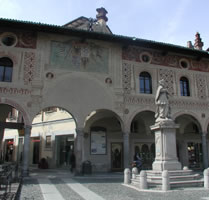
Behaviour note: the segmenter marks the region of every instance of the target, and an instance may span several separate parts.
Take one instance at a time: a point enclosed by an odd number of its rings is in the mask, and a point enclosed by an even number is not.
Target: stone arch
[[[80,73],[71,73],[73,74],[68,74],[59,78],[52,84],[47,88],[45,89],[43,97],[43,103],[44,107],[51,105],[60,105],[68,110],[70,110],[73,115],[78,119],[84,121],[86,116],[93,110],[104,109],[109,109],[111,110],[114,106],[114,96],[111,91],[106,88],[101,82],[96,79],[84,74]],[[81,123],[78,121],[79,125]]]
[[[28,114],[22,106],[20,106],[20,104],[10,99],[6,98],[0,98],[0,104],[6,104],[11,106],[15,108],[19,111],[20,111],[23,116],[24,121],[25,125],[31,125],[32,123]]]
[[[18,60],[16,56],[10,53],[11,54],[4,53],[6,52],[1,52],[0,54],[0,58],[6,57],[10,59],[11,59],[12,63],[13,61],[13,67],[15,63],[15,65],[19,62],[16,60]]]
[[[87,121],[90,120],[92,120],[87,123],[90,123],[94,121],[95,117],[97,117],[97,119],[101,119],[104,118],[105,114],[104,116],[105,111],[107,114],[112,114],[120,123],[121,129],[124,133],[124,123],[120,116],[115,112],[111,110],[107,109],[99,109],[95,111],[92,111],[87,117],[86,115],[85,126],[86,126]],[[98,117],[97,113],[101,115]]]
[[[202,162],[202,133],[202,126],[198,116],[195,114],[191,112],[179,112],[174,115],[175,117],[175,121],[178,125],[179,123],[179,127],[176,131],[177,151],[177,155],[179,159],[183,166],[187,166],[190,168],[202,168],[203,163]]]
[[[130,127],[129,128],[130,131],[131,124],[136,115],[142,112],[146,111],[150,112],[154,112],[155,114],[155,108],[153,107],[154,108],[150,107],[146,107],[142,109],[141,108],[136,110],[129,115],[131,116],[129,116],[127,121],[126,122],[126,127]]]
[[[199,124],[202,132],[203,128],[203,123],[201,123],[201,120],[200,120],[198,115],[195,113],[190,111],[184,112],[186,111],[180,111],[178,112],[177,112],[172,116],[174,120],[175,121],[177,117],[180,117],[182,115],[187,115],[192,116]]]
[[[76,116],[70,111],[69,112],[69,108],[66,108],[62,106],[59,106],[52,104],[53,105],[49,104],[51,105],[47,105],[43,106],[43,104],[39,109],[35,111],[31,118],[34,119],[38,113],[42,111],[47,108],[53,107],[58,108],[60,108],[64,110],[70,114],[74,120],[77,128],[78,124],[78,120]]]

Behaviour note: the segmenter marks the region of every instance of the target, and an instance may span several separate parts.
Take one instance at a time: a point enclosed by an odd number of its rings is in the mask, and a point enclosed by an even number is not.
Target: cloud
[[[5,18],[18,18],[18,17],[21,12],[21,8],[18,4],[16,0],[0,0],[0,17]]]

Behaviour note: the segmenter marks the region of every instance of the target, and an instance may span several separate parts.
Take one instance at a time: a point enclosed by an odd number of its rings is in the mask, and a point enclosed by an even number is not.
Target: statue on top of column
[[[159,81],[159,86],[158,86],[155,98],[155,103],[157,107],[156,110],[155,117],[156,121],[154,122],[159,122],[167,120],[171,120],[171,114],[169,102],[169,93],[167,89],[165,87],[165,83],[164,79],[163,79]]]

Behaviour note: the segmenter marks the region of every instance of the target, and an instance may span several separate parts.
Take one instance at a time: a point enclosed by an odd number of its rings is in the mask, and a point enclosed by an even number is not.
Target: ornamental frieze
[[[178,55],[162,54],[162,52],[151,50],[147,50],[136,47],[127,47],[122,49],[122,59],[124,60],[137,62],[151,64],[166,66],[177,68],[185,68],[191,70],[207,72],[209,72],[209,62],[205,61],[198,61],[189,57],[180,56]],[[146,53],[147,53],[151,56],[150,57],[143,60],[143,56],[142,55]],[[184,60],[183,64],[182,61],[182,60]],[[185,64],[186,62],[186,66]]]
[[[0,37],[1,43],[0,41],[0,46],[4,45],[4,42],[2,42],[5,38],[5,42],[9,36],[11,42],[11,39],[12,39],[13,44],[11,43],[11,46],[23,48],[27,48],[36,49],[37,41],[37,33],[33,31],[26,31],[8,30],[8,29],[4,31],[4,30],[1,29],[0,32]],[[6,42],[5,45],[7,46]]]
[[[125,104],[136,105],[142,105],[140,104],[147,105],[155,105],[154,98],[141,97],[129,95],[128,95],[124,97],[124,100]]]
[[[205,101],[204,102],[191,100],[182,100],[178,99],[180,100],[170,100],[170,102],[171,106],[179,108],[189,108],[208,109],[209,105],[209,103]]]
[[[31,91],[27,89],[19,88],[2,87],[0,87],[0,93],[3,94],[18,95],[30,95],[31,93]]]
[[[190,108],[207,109],[209,107],[209,103],[205,101],[203,102],[192,100],[187,100],[175,99],[171,99],[170,101],[170,105],[175,108],[183,108],[185,109]],[[154,106],[155,104],[154,96],[153,98],[149,97],[142,97],[130,95],[126,95],[124,98],[124,103],[127,105],[147,105]]]

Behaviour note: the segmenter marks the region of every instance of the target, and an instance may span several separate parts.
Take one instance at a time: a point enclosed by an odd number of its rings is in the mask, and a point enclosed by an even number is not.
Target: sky
[[[185,46],[187,45],[187,41],[191,41],[194,45],[195,36],[196,32],[199,32],[204,43],[203,50],[209,49],[209,25],[208,21],[209,4],[209,0],[198,0],[200,1],[192,0],[0,0],[0,17],[5,18],[44,23],[48,24],[63,25],[81,16],[84,16],[90,18],[95,18],[97,13],[96,8],[104,7],[108,12],[107,16],[108,20],[107,24],[114,34],[128,36],[145,39]]]

